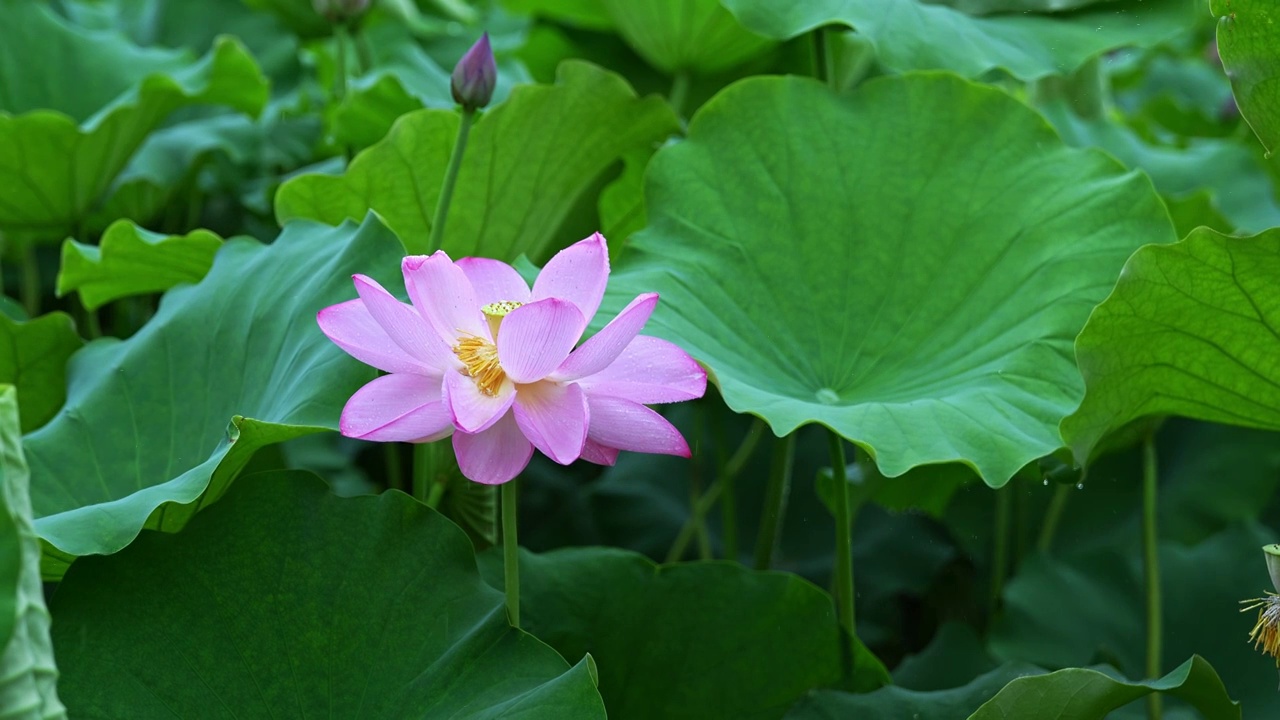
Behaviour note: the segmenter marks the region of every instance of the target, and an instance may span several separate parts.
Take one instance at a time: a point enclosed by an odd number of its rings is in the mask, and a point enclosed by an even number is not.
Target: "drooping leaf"
[[[600,665],[599,689],[612,719],[780,717],[785,709],[807,690],[836,682],[841,678],[841,636],[830,597],[808,582],[788,574],[754,572],[732,563],[657,565],[636,553],[606,548],[576,548],[539,555],[522,553],[520,560],[522,626],[556,648],[571,663],[589,653]],[[500,553],[492,552],[480,556],[482,571],[491,584],[501,588],[503,572]],[[858,670],[867,675],[887,680],[882,667]]]
[[[52,604],[64,697],[75,717],[169,718],[174,717],[494,718],[518,716],[551,720],[604,717],[604,709],[593,683],[589,658],[572,668],[549,647],[508,624],[502,596],[480,580],[469,541],[453,524],[401,493],[340,499],[309,473],[284,471],[253,474],[177,536],[146,533],[119,555],[83,559],[69,571]]]
[[[86,245],[69,238],[63,245],[61,266],[57,281],[58,296],[77,291],[85,308],[94,310],[109,302],[128,296],[164,291],[178,284],[199,282],[206,274],[222,241],[216,234],[203,230],[197,230],[185,235],[168,236],[145,230],[127,220],[120,220],[107,227],[98,246]]]
[[[630,264],[613,276],[610,300],[617,308],[641,291],[659,291],[664,299],[645,331],[675,341],[706,365],[731,409],[762,416],[779,436],[807,423],[824,423],[872,454],[883,473],[893,478],[918,465],[961,461],[997,487],[1023,465],[1060,447],[1057,423],[1078,404],[1082,389],[1070,342],[1136,246],[1175,240],[1166,211],[1147,180],[1100,154],[1066,149],[1037,115],[1004,93],[945,75],[925,74],[867,82],[854,93],[837,97],[813,80],[759,77],[727,88],[695,116],[686,141],[659,150],[647,171],[648,228],[632,239]]]
[[[1266,0],[1210,0],[1210,10],[1218,19],[1217,35],[1218,49],[1224,68],[1231,79],[1233,92],[1241,113],[1270,153],[1280,146],[1280,7]]]
[[[252,57],[233,39],[222,39],[202,60],[194,62],[181,53],[137,49],[113,33],[90,32],[70,26],[41,4],[28,0],[10,0],[0,5],[0,23],[6,27],[6,40],[0,52],[0,146],[0,177],[6,178],[0,205],[0,228],[41,240],[59,240],[76,233],[137,149],[170,113],[186,104],[223,104],[246,113],[257,113],[267,101],[267,85]]]
[[[74,556],[112,553],[124,547],[144,528],[177,530],[201,507],[217,499],[258,447],[305,434],[335,428],[345,399],[372,377],[370,369],[352,360],[323,336],[313,318],[322,307],[354,297],[349,276],[360,271],[396,283],[400,245],[390,233],[372,217],[359,227],[349,223],[334,229],[307,222],[293,223],[269,246],[245,238],[225,242],[207,276],[198,285],[175,288],[165,295],[155,316],[128,341],[97,340],[72,357],[68,370],[68,401],[57,417],[24,439],[32,474],[32,494],[37,530],[54,551],[46,554],[46,573],[56,578]]]
[[[1082,405],[1062,423],[1062,433],[1080,462],[1087,461],[1095,445],[1108,433],[1135,419],[1155,415],[1176,415],[1263,429],[1280,430],[1280,284],[1280,229],[1249,237],[1230,237],[1202,227],[1174,245],[1142,248],[1129,260],[1111,296],[1095,310],[1075,344],[1087,388]]]
[[[29,432],[45,424],[55,415],[66,397],[67,361],[83,344],[71,318],[64,313],[55,312],[27,321],[18,321],[0,314],[0,383],[16,385],[22,432]]]
[[[688,72],[703,74],[724,71],[767,50],[774,42],[745,28],[716,0],[651,0],[647,2],[633,2],[629,0],[601,0],[618,32],[646,61],[667,73]]]
[[[964,686],[950,689],[927,691],[912,690],[896,686],[888,686],[869,693],[855,694],[830,690],[818,691],[796,704],[785,716],[785,720],[844,720],[848,718],[873,717],[877,720],[914,720],[926,718],[963,718],[978,708],[1008,683],[1026,675],[1043,672],[1038,668],[1023,664],[1008,664],[985,673]]]
[[[509,100],[480,117],[471,133],[448,218],[442,247],[453,256],[480,255],[510,260],[523,252],[537,259],[548,250],[559,226],[583,190],[626,151],[655,143],[679,128],[676,119],[665,102],[655,97],[639,99],[620,77],[584,62],[565,62],[556,85],[518,87]],[[276,195],[276,213],[281,223],[299,216],[334,224],[373,210],[385,219],[411,253],[425,252],[433,212],[459,121],[455,111],[423,110],[402,117],[386,138],[358,156],[343,176],[305,175],[287,182]]]
[[[58,698],[56,687],[58,674],[49,633],[50,617],[45,605],[40,569],[41,544],[33,528],[27,469],[20,443],[18,396],[12,386],[0,385],[0,707],[6,720],[55,720],[66,718],[65,710]]]
[[[1241,718],[1239,704],[1232,701],[1217,673],[1207,661],[1197,654],[1159,680],[1128,681],[1094,669],[1070,668],[1043,675],[1015,679],[970,716],[970,720],[1002,720],[1013,717],[1031,717],[1047,708],[1053,708],[1054,717],[1060,720],[1094,720],[1153,692],[1162,692],[1184,700],[1200,711],[1204,717],[1225,720]]]
[[[882,64],[895,71],[946,69],[974,79],[994,70],[1003,70],[1022,81],[1073,71],[1086,61],[1112,49],[1133,45],[1156,45],[1188,30],[1203,10],[1199,3],[1182,0],[1151,2],[1124,0],[1104,3],[1063,14],[1030,14],[1025,11],[979,17],[968,15],[950,6],[918,0],[812,0],[808,2],[783,3],[772,0],[724,0],[724,4],[746,27],[768,37],[787,39],[829,23],[851,26],[872,43]]]

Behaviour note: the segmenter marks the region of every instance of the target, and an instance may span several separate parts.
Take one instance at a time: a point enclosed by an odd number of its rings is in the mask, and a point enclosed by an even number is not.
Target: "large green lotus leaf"
[[[83,344],[70,317],[63,312],[55,312],[27,321],[18,321],[0,314],[0,382],[15,385],[21,413],[21,427],[23,432],[29,432],[43,425],[52,418],[63,404],[66,394],[67,361]]]
[[[1112,49],[1132,45],[1153,46],[1188,31],[1203,10],[1199,3],[1188,0],[1164,0],[1157,2],[1133,0],[1105,3],[1070,13],[1049,15],[1020,12],[980,17],[968,15],[952,7],[915,0],[812,0],[808,2],[777,2],[773,0],[724,0],[724,4],[748,28],[771,38],[786,39],[831,23],[852,26],[875,47],[878,60],[892,70],[947,69],[968,77],[979,77],[993,70],[1003,70],[1022,81],[1071,72],[1090,59]]]
[[[1218,49],[1224,68],[1231,80],[1234,95],[1242,114],[1269,152],[1274,152],[1280,145],[1280,7],[1269,0],[1210,0],[1210,10],[1218,19],[1217,33]]]
[[[581,193],[605,170],[631,149],[656,143],[678,129],[678,120],[660,97],[638,98],[622,78],[585,62],[565,62],[561,67],[557,84],[516,87],[508,101],[479,117],[469,140],[442,245],[452,256],[481,255],[511,260],[523,253],[535,258],[544,254]],[[300,216],[335,224],[374,211],[386,220],[411,253],[426,252],[431,219],[459,121],[453,111],[423,110],[402,117],[385,139],[359,155],[343,176],[303,175],[287,182],[276,195],[276,213],[281,223]]]
[[[69,570],[52,604],[64,699],[75,717],[150,718],[468,718],[590,719],[606,717],[587,659],[572,669],[553,649],[507,623],[503,597],[480,579],[468,538],[449,521],[400,492],[346,499],[329,494],[320,479],[302,471],[252,474],[178,536],[146,533],[119,555],[84,559]]]
[[[785,720],[844,720],[850,718],[874,718],[878,720],[940,720],[944,718],[965,718],[1009,683],[1027,675],[1042,673],[1040,669],[1029,665],[1011,663],[989,671],[966,684],[955,688],[926,691],[914,690],[896,686],[888,686],[869,693],[856,694],[831,690],[820,690],[799,701],[785,716]],[[1038,717],[1033,715],[1016,717]]]
[[[222,241],[216,234],[205,230],[196,230],[184,235],[166,235],[145,230],[127,220],[120,220],[108,227],[97,246],[87,245],[69,239],[63,244],[61,266],[57,280],[58,296],[77,291],[84,306],[91,311],[116,299],[146,293],[161,292],[181,283],[197,283],[207,274]]]
[[[776,718],[809,689],[836,683],[841,677],[841,635],[830,596],[794,574],[756,572],[731,563],[657,565],[637,553],[608,548],[572,548],[539,555],[523,553],[520,560],[522,625],[573,662],[589,652],[600,665],[600,690],[611,718]],[[480,556],[482,572],[491,583],[501,588],[503,573],[500,553],[493,552]]]
[[[1101,148],[1129,167],[1145,171],[1161,193],[1181,198],[1205,190],[1211,193],[1213,203],[1236,229],[1247,232],[1257,232],[1280,225],[1280,206],[1275,185],[1261,156],[1255,149],[1232,138],[1186,138],[1177,147],[1152,144],[1131,129],[1107,118],[1085,119],[1073,113],[1064,103],[1053,102],[1038,108],[1052,123],[1066,142],[1072,146]]]
[[[973,15],[983,15],[995,13],[1030,12],[1042,13],[1049,12],[1062,12],[1115,0],[924,0],[929,3],[946,5]]]
[[[1085,462],[1104,435],[1138,418],[1155,415],[1177,415],[1256,428],[1280,430],[1280,285],[1280,228],[1249,237],[1230,237],[1202,227],[1174,245],[1142,248],[1128,261],[1112,294],[1094,312],[1076,342],[1078,360],[1087,385],[1083,404],[1062,423],[1062,433],[1079,462]]]
[[[1154,692],[1166,693],[1185,701],[1201,712],[1203,717],[1218,720],[1240,719],[1241,715],[1240,705],[1232,701],[1218,674],[1206,660],[1196,655],[1159,680],[1129,681],[1095,669],[1070,668],[1043,675],[1015,679],[970,716],[970,720],[1004,720],[1008,718],[1034,717],[1052,707],[1054,720],[1094,720]]]
[[[333,33],[333,26],[317,12],[312,0],[241,0],[250,7],[271,13],[288,27],[300,36],[306,38],[322,37]]]
[[[1003,92],[940,73],[869,81],[852,94],[837,96],[815,81],[801,78],[755,78],[731,86],[702,108],[691,124],[687,140],[658,151],[647,172],[646,197],[650,226],[632,239],[630,265],[614,274],[609,302],[617,307],[644,290],[661,292],[663,301],[646,330],[678,343],[707,366],[732,410],[762,416],[779,436],[809,422],[827,425],[871,453],[883,473],[893,478],[918,465],[962,461],[998,487],[1025,464],[1060,447],[1057,423],[1078,405],[1083,390],[1070,345],[1093,306],[1104,298],[1128,255],[1139,245],[1175,240],[1167,213],[1145,177],[1124,170],[1100,153],[1068,149],[1038,115]]]
[[[680,72],[713,73],[727,70],[769,49],[774,41],[746,29],[716,0],[651,0],[647,2],[634,2],[630,0],[601,0],[619,33],[647,62],[668,73]]]
[[[67,717],[55,688],[58,675],[49,633],[50,617],[45,605],[40,566],[41,544],[33,526],[27,469],[20,442],[18,395],[12,386],[0,385],[0,707],[6,720],[55,720]]]
[[[128,341],[97,340],[70,360],[67,403],[55,419],[24,439],[32,474],[32,494],[39,533],[51,545],[45,572],[55,577],[74,556],[113,553],[128,544],[143,527],[176,531],[201,507],[217,499],[258,447],[312,432],[336,429],[341,406],[373,372],[350,358],[322,335],[313,317],[321,308],[353,297],[350,274],[362,271],[394,282],[401,253],[396,238],[372,217],[359,228],[349,223],[335,229],[308,222],[293,223],[269,246],[245,238],[226,241],[202,283],[173,289],[163,297],[157,314]]]
[[[0,201],[0,228],[43,240],[60,240],[73,233],[106,194],[135,151],[172,111],[196,103],[227,105],[242,112],[257,113],[267,101],[267,85],[254,60],[236,40],[222,39],[200,61],[191,61],[184,55],[137,50],[116,34],[83,31],[68,25],[42,6],[23,0],[0,3],[0,23],[19,22],[25,31],[7,35],[24,39],[13,52],[7,41],[0,53],[0,87],[13,88],[9,97],[0,96],[0,179],[6,190]],[[113,88],[109,99],[104,92],[85,93],[95,101],[87,104],[78,94],[101,78],[101,87]],[[84,49],[57,55],[72,44]]]
[[[598,201],[598,211],[602,233],[608,240],[611,262],[617,263],[621,258],[632,235],[646,226],[646,216],[643,193],[643,177],[652,153],[645,149],[639,149],[626,154],[623,158],[623,169],[620,175],[601,191]]]
[[[555,20],[570,25],[585,29],[605,31],[613,29],[613,19],[601,0],[501,0],[501,5],[514,12],[530,14]]]

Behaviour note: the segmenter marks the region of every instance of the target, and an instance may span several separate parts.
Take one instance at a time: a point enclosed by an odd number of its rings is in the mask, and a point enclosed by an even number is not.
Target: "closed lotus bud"
[[[312,0],[313,7],[317,13],[330,22],[345,22],[360,16],[367,10],[370,4],[370,0]]]
[[[467,110],[475,110],[487,106],[492,98],[496,82],[497,69],[487,33],[485,33],[467,52],[459,61],[451,76],[451,89],[453,98]]]

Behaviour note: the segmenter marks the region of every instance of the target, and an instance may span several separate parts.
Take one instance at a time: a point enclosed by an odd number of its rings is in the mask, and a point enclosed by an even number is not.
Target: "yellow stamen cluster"
[[[1250,634],[1249,639],[1257,650],[1261,646],[1262,653],[1276,657],[1277,667],[1280,667],[1280,595],[1267,591],[1267,597],[1242,601],[1242,604],[1247,603],[1241,612],[1259,609],[1258,619]]]
[[[454,354],[463,362],[466,374],[474,379],[481,392],[491,397],[496,396],[506,377],[500,363],[495,343],[465,332],[453,349]],[[485,305],[481,309],[488,322],[492,336],[496,342],[502,318],[524,304],[517,301],[502,301]]]
[[[466,374],[473,378],[481,392],[491,397],[496,396],[506,377],[499,361],[496,345],[484,339],[473,335],[464,335],[453,349],[454,354],[463,362]]]

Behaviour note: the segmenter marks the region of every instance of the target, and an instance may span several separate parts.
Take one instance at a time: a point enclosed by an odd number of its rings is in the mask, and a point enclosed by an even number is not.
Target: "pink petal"
[[[446,344],[452,346],[461,334],[468,334],[491,340],[487,322],[482,313],[474,290],[462,269],[455,265],[443,250],[429,256],[408,256],[402,260],[402,270],[409,295],[415,307],[431,324]]]
[[[588,396],[590,415],[589,438],[599,444],[623,450],[691,457],[688,445],[677,429],[656,412],[642,405],[624,399]]]
[[[447,372],[444,379],[445,404],[449,408],[454,423],[458,429],[470,433],[478,433],[491,427],[511,407],[516,394],[514,385],[508,380],[503,383],[495,397],[482,392],[473,380],[460,372]]]
[[[696,399],[704,394],[706,386],[706,373],[691,357],[673,343],[649,336],[638,335],[612,363],[599,372],[577,381],[591,397],[602,396],[622,398],[641,404],[667,403]]]
[[[533,446],[522,434],[512,414],[508,412],[487,430],[477,434],[458,432],[453,435],[453,445],[462,474],[470,480],[485,484],[502,484],[514,478],[527,466],[533,452]]]
[[[605,238],[596,232],[590,237],[572,245],[556,254],[542,269],[534,284],[532,295],[534,301],[555,297],[570,301],[579,309],[583,318],[583,330],[596,313],[605,291],[609,273],[608,251]]]
[[[499,360],[507,376],[516,383],[530,383],[543,379],[564,361],[577,342],[583,328],[582,315],[571,302],[556,298],[549,298],[524,305],[512,311],[503,318],[498,334],[497,345]]]
[[[568,465],[579,457],[587,437],[588,413],[585,395],[580,388],[572,384],[563,385],[551,382],[540,382],[521,386],[517,390],[513,414],[520,429],[536,448],[559,464]]]
[[[555,372],[554,380],[574,380],[600,372],[617,358],[644,326],[657,304],[659,295],[652,293],[639,295],[599,332],[573,351]]]
[[[408,354],[419,360],[438,374],[450,368],[458,367],[459,363],[449,347],[433,332],[423,317],[410,306],[398,300],[372,279],[362,275],[353,275],[356,290],[370,315],[386,333],[392,341]]]
[[[580,459],[596,464],[608,466],[613,466],[616,462],[618,455],[620,451],[616,448],[611,448],[600,444],[588,438],[584,445]]]
[[[473,287],[478,302],[481,307],[491,303],[510,301],[525,303],[529,302],[531,297],[530,290],[526,282],[513,267],[503,262],[487,258],[468,257],[457,260],[456,265],[461,268]]]
[[[361,299],[354,299],[322,309],[317,315],[317,321],[323,333],[342,349],[359,361],[384,371],[394,373],[439,373],[434,368],[408,354],[388,336],[386,332],[372,317]]]
[[[441,401],[441,378],[413,374],[392,374],[377,378],[364,386],[349,399],[341,415],[340,430],[344,436],[379,442],[430,442],[447,436],[453,432],[452,416]]]

